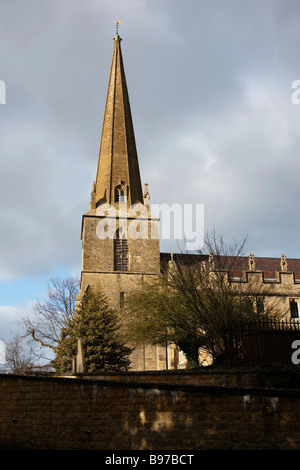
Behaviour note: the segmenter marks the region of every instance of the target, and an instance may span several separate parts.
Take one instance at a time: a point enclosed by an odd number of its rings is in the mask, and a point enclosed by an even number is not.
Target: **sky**
[[[50,278],[81,274],[81,216],[89,210],[90,194],[96,171],[115,29],[115,20],[122,20],[119,31],[134,124],[142,181],[148,183],[152,204],[204,204],[204,230],[216,229],[230,238],[241,239],[247,236],[247,249],[257,256],[279,257],[284,253],[287,257],[300,257],[299,234],[300,107],[291,84],[300,79],[300,3],[296,0],[119,0],[26,0],[0,0],[0,311],[0,337],[6,337],[14,330],[19,314],[29,312],[34,301],[44,298]],[[173,246],[171,241],[162,240],[161,251],[169,251]]]

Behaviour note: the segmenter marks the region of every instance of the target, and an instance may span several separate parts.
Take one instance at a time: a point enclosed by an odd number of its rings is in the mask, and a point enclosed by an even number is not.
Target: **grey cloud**
[[[80,271],[80,236],[81,214],[88,209],[91,186],[95,177],[113,41],[115,19],[123,19],[120,32],[143,181],[149,183],[152,202],[182,202],[205,203],[207,229],[214,224],[233,236],[249,233],[249,250],[259,254],[299,256],[297,215],[299,162],[298,153],[300,108],[290,103],[291,82],[300,78],[298,55],[300,10],[298,2],[282,0],[252,1],[235,0],[207,2],[197,0],[123,1],[73,1],[1,0],[0,5],[0,78],[7,84],[7,105],[0,105],[0,152],[1,278],[12,278],[52,270],[53,262]]]

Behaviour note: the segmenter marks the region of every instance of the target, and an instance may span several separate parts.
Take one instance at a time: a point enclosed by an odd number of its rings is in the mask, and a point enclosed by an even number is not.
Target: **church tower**
[[[143,192],[142,187],[132,118],[121,49],[121,37],[116,33],[114,44],[100,146],[96,178],[92,186],[91,198],[89,211],[83,215],[81,236],[82,242],[82,261],[81,286],[78,301],[88,286],[101,286],[106,296],[113,306],[119,308],[121,313],[127,296],[135,287],[160,274],[160,261],[158,227],[158,219],[152,216],[149,209],[149,196],[147,183]],[[164,352],[155,346],[143,346],[134,351],[131,358],[133,370],[165,369],[166,365]]]

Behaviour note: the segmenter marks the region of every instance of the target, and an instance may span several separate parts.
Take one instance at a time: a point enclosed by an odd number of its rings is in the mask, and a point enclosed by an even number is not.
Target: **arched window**
[[[116,232],[114,240],[114,270],[121,271],[127,271],[128,269],[128,246],[126,237],[122,230],[123,229],[118,229]]]
[[[122,186],[121,184],[115,187],[114,197],[114,201],[117,202],[126,202],[125,188],[123,184]]]

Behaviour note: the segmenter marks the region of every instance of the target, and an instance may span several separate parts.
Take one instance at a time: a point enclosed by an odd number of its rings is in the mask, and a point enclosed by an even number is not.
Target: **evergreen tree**
[[[64,330],[64,337],[60,343],[56,350],[56,357],[52,364],[58,372],[70,372],[72,369],[72,362],[77,353],[77,344],[79,337],[83,345],[85,364],[87,372],[106,371],[121,371],[128,370],[130,363],[128,356],[132,350],[124,344],[119,334],[119,325],[117,312],[110,308],[106,299],[100,289],[93,289],[89,287],[84,294],[80,304],[76,310],[74,318],[69,320],[67,326]]]

